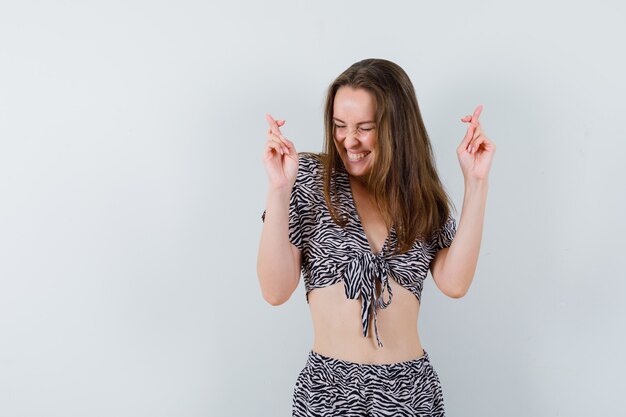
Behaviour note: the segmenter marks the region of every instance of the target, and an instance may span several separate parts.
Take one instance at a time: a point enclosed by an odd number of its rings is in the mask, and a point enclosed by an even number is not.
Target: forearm
[[[266,206],[266,213],[260,240],[257,262],[257,273],[264,298],[273,305],[281,304],[288,299],[297,286],[300,270],[296,271],[296,264],[289,236],[289,204],[291,189],[280,188],[282,189],[273,189],[268,192]]]
[[[464,295],[469,289],[474,276],[478,260],[482,235],[488,188],[488,181],[484,180],[465,184],[465,191],[462,210],[456,234],[448,251],[443,268],[443,274],[448,288],[452,288],[454,293],[460,296]]]

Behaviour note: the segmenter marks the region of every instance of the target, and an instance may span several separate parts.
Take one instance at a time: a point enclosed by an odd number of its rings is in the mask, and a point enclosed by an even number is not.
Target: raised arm
[[[482,235],[488,187],[488,175],[496,149],[495,144],[486,137],[481,128],[479,117],[482,110],[482,104],[476,108],[473,115],[464,117],[460,120],[470,124],[465,136],[457,149],[457,155],[464,175],[465,191],[462,210],[457,232],[450,247],[440,250],[431,264],[431,271],[436,284],[446,295],[456,298],[464,296],[468,291],[474,276],[478,260]]]
[[[300,276],[301,258],[300,250],[289,240],[289,217],[294,208],[289,205],[298,170],[299,158],[293,143],[284,137],[278,127],[284,125],[284,121],[276,121],[269,115],[265,115],[269,125],[266,144],[263,160],[269,179],[269,187],[266,203],[266,208],[263,214],[263,225],[258,252],[257,263],[257,273],[263,296],[266,301],[273,305],[279,305],[287,301],[298,286]]]

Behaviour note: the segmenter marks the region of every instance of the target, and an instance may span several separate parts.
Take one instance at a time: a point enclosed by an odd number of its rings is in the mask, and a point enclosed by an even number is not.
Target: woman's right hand
[[[269,179],[270,187],[275,189],[285,187],[292,188],[295,182],[298,170],[299,161],[297,152],[293,143],[283,136],[279,128],[285,124],[284,120],[275,121],[270,114],[266,114],[266,119],[269,125],[267,135],[267,139],[263,160]]]

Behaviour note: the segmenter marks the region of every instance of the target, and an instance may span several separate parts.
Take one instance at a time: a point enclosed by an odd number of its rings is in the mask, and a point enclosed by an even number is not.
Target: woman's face
[[[376,115],[376,104],[374,96],[365,89],[342,86],[336,92],[333,105],[334,111],[333,117],[334,129],[334,143],[348,173],[353,176],[360,177],[367,173],[375,156],[375,151],[377,142]]]

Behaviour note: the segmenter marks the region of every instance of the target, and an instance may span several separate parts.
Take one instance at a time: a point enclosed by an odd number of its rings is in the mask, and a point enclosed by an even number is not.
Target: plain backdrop
[[[289,301],[275,308],[262,299],[255,267],[268,181],[261,160],[266,138],[265,112],[288,121],[282,131],[302,151],[321,151],[323,138],[322,111],[327,85],[352,63],[371,56],[396,61],[411,77],[435,152],[438,170],[460,218],[464,189],[456,149],[467,128],[459,119],[483,103],[482,128],[496,145],[478,267],[469,293],[461,299],[446,298],[427,276],[419,325],[420,336],[441,379],[448,416],[490,417],[619,415],[624,408],[626,360],[624,242],[626,202],[624,184],[626,68],[623,51],[625,6],[621,1],[432,2],[416,1],[105,1],[1,1],[0,6],[0,416],[60,416],[290,416],[293,387],[313,342],[312,325],[302,282]]]

